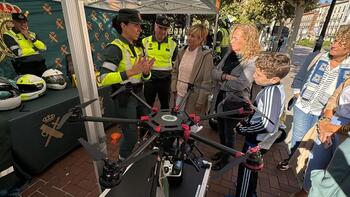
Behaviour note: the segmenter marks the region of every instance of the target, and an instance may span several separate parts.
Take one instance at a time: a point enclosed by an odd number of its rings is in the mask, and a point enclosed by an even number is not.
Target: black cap
[[[137,23],[141,23],[142,20],[139,11],[138,11],[134,9],[120,9],[117,17],[117,21],[120,22],[126,22]]]
[[[156,18],[156,24],[157,24],[161,26],[169,28],[170,26],[170,19],[165,16],[161,15],[158,15]]]
[[[12,13],[12,20],[22,21],[24,21],[22,20],[27,21],[27,17],[22,13]]]

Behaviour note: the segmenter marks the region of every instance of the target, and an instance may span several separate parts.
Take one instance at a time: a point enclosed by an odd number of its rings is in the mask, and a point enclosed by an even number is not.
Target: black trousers
[[[145,83],[144,88],[144,95],[147,103],[151,106],[153,106],[157,95],[160,102],[161,108],[162,109],[169,109],[170,96],[170,92],[171,78],[166,78],[164,79],[152,79],[152,81]]]
[[[116,114],[118,118],[124,118],[135,119],[140,118],[141,115],[149,114],[149,110],[132,95],[128,92],[122,92],[112,99],[115,106]],[[123,158],[127,158],[131,154],[136,143],[137,143],[139,132],[136,124],[128,124],[124,123],[119,125],[122,129],[123,137],[121,138],[120,145],[119,155]],[[133,92],[143,99],[142,86],[140,87],[134,87]],[[114,85],[111,89],[115,90],[119,89],[122,85]],[[144,131],[139,131],[142,132]]]
[[[226,146],[230,148],[234,148],[235,146],[235,142],[236,134],[234,133],[234,129],[239,121],[230,119],[222,118],[218,118],[218,127],[220,142],[221,144]],[[223,154],[222,160],[228,161],[230,154],[229,154],[225,152]]]
[[[220,142],[221,144],[226,146],[230,148],[234,148],[235,146],[235,135],[234,129],[236,125],[241,121],[233,119],[230,119],[230,117],[235,118],[239,118],[243,116],[238,114],[239,115],[233,115],[227,118],[218,118],[218,127]],[[227,111],[237,109],[242,107],[246,104],[245,103],[233,101],[228,101],[223,104],[223,111]],[[226,92],[224,91],[220,91],[217,97],[216,107],[216,111],[218,112],[217,108],[219,103],[223,101],[226,96]],[[230,156],[228,153],[223,153],[223,155],[222,159],[228,161],[228,160]]]
[[[256,191],[258,178],[258,171],[249,169],[242,163],[239,165],[238,172],[236,191],[236,197],[257,197]],[[255,140],[255,136],[253,137],[247,137],[246,135],[246,139],[242,150],[245,153],[250,148],[257,146],[258,142],[258,141]],[[261,150],[262,155],[266,154],[267,150]]]
[[[45,59],[44,59],[40,61],[34,61],[26,62],[19,60],[15,59],[17,60],[12,61],[12,63],[16,73],[19,75],[28,74],[32,74],[41,77],[43,73],[47,70],[47,67],[45,63]]]

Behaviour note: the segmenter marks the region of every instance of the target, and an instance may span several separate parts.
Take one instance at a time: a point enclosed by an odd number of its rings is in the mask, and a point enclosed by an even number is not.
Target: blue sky
[[[327,2],[325,1],[331,2],[331,0],[320,0],[321,3]]]

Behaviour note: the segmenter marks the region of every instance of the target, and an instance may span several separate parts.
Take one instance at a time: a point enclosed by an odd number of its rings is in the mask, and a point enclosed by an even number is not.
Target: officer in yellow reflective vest
[[[46,47],[42,41],[38,39],[37,35],[33,32],[29,31],[28,23],[26,14],[20,13],[13,13],[12,18],[14,26],[13,28],[5,32],[3,36],[4,42],[9,49],[14,53],[15,59],[12,63],[17,74],[33,74],[41,77],[42,74],[47,68],[45,64],[45,60],[43,56],[40,52],[45,51]]]
[[[145,83],[144,93],[147,103],[151,106],[153,106],[157,95],[161,105],[161,109],[169,109],[170,93],[171,75],[172,67],[172,63],[175,59],[177,54],[177,45],[173,38],[168,37],[168,30],[170,27],[170,20],[164,16],[158,15],[155,22],[154,27],[154,33],[150,36],[143,39],[142,42],[145,49],[146,56],[156,59],[151,71],[152,73],[151,82]]]
[[[104,61],[100,71],[100,81],[102,86],[112,85],[113,91],[117,90],[124,84],[128,83],[132,84],[133,90],[138,96],[143,97],[141,81],[150,79],[151,75],[150,71],[155,59],[149,60],[144,57],[140,59],[140,57],[144,56],[143,49],[134,44],[137,40],[141,32],[141,17],[139,11],[132,9],[120,9],[118,14],[119,15],[113,18],[112,26],[115,28],[120,36],[106,47],[103,52]],[[117,116],[123,118],[129,118],[136,119],[139,115],[147,114],[145,107],[140,103],[129,92],[122,92],[113,99],[115,106]],[[120,146],[119,157],[122,160],[128,157],[131,153],[137,141],[138,135],[136,124],[121,124],[123,135]]]
[[[230,36],[229,27],[227,23],[224,19],[222,19],[219,21],[219,25],[220,27],[218,31],[217,36],[216,43],[215,52],[221,56],[222,59],[228,50],[229,46],[229,42]]]

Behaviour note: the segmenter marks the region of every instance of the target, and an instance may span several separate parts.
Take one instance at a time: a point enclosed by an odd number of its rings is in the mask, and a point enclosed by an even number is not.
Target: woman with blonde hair
[[[180,102],[185,104],[181,106],[188,113],[204,114],[207,108],[208,102],[208,97],[210,93],[211,85],[211,78],[210,73],[213,67],[213,58],[210,50],[203,48],[203,45],[207,37],[208,30],[203,24],[197,24],[190,27],[188,37],[188,44],[183,50],[178,53],[174,66],[172,73],[172,78],[171,89],[174,95],[175,100],[175,105],[179,106]],[[181,102],[184,98],[187,93],[189,84],[197,85],[205,88],[202,89],[196,89],[191,93],[186,101]]]
[[[255,71],[255,65],[256,55],[258,55],[260,51],[259,36],[257,28],[253,25],[249,24],[239,24],[234,26],[231,32],[230,41],[230,49],[219,64],[212,70],[212,75],[215,85],[213,104],[212,108],[214,108],[216,112],[226,111],[236,109],[243,107],[249,107],[246,102],[238,101],[230,96],[233,95],[237,96],[244,100],[249,101],[251,97],[251,89],[253,81],[253,75]],[[220,139],[220,143],[231,148],[234,148],[235,136],[233,130],[239,121],[232,119],[228,118],[218,118],[218,127]],[[213,166],[212,170],[220,170],[228,163],[229,159],[228,153],[218,152],[211,159],[218,162]],[[243,115],[235,115],[235,117],[243,117]]]

